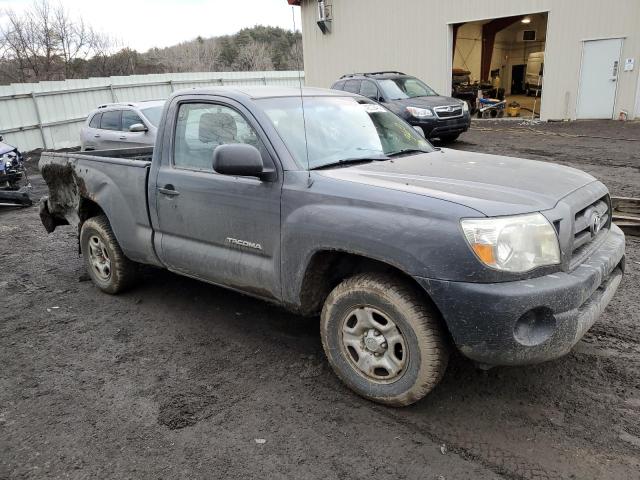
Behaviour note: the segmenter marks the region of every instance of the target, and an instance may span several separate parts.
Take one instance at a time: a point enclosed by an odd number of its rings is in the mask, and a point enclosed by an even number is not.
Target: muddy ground
[[[480,371],[463,358],[454,355],[442,384],[420,403],[405,409],[390,409],[367,402],[347,390],[330,371],[322,354],[317,319],[300,318],[271,305],[163,271],[147,270],[142,283],[126,294],[114,297],[99,293],[84,277],[73,232],[68,226],[46,236],[35,209],[0,211],[0,478],[120,478],[143,479],[175,478],[418,479],[640,479],[640,237],[628,238],[628,271],[620,290],[603,316],[570,355],[538,366]],[[457,148],[555,161],[587,170],[607,183],[614,194],[640,196],[640,124],[605,122],[539,125],[530,130],[516,122],[474,123],[474,129],[463,136]],[[34,176],[35,196],[42,192],[42,180]]]

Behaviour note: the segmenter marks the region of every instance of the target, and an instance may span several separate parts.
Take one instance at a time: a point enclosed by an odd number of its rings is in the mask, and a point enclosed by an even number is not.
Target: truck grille
[[[610,208],[610,197],[607,195],[588,205],[577,212],[574,218],[574,230],[572,250],[572,263],[581,260],[582,257],[590,251],[590,247],[594,242],[598,238],[610,228],[611,221]]]
[[[445,106],[435,107],[434,110],[438,118],[453,118],[462,116],[462,106],[458,105],[451,105],[449,106]]]

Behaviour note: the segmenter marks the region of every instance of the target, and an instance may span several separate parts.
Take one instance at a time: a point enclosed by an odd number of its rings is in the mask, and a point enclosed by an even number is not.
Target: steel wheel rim
[[[89,238],[88,244],[89,250],[89,262],[93,271],[98,277],[100,279],[107,282],[111,277],[112,272],[111,267],[111,263],[108,252],[104,243],[100,237],[94,235]]]
[[[341,329],[341,344],[343,353],[348,360],[352,368],[362,377],[371,382],[382,384],[390,384],[400,379],[405,373],[409,358],[409,353],[405,337],[390,316],[378,309],[368,306],[361,306],[351,310],[343,319]]]

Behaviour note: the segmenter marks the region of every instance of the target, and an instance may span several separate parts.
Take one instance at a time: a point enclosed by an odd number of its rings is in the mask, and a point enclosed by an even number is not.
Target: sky
[[[52,5],[60,2],[69,12],[72,17],[81,17],[96,30],[107,34],[118,41],[121,46],[135,49],[142,52],[154,47],[162,47],[193,39],[198,36],[207,37],[232,34],[245,27],[251,27],[258,24],[276,26],[293,30],[293,20],[292,7],[284,0],[88,0],[49,0]],[[18,13],[30,7],[33,0],[0,0],[0,13],[6,9],[12,9]],[[296,28],[300,30],[300,8],[295,6]]]

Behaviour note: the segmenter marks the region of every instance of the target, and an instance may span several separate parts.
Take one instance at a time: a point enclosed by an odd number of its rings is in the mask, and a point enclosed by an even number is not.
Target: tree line
[[[258,26],[243,29],[236,34],[209,38],[201,37],[165,48],[153,48],[146,52],[140,52],[119,44],[117,40],[95,30],[81,18],[73,18],[61,4],[53,5],[47,0],[36,0],[30,8],[20,15],[10,9],[0,13],[0,21],[5,16],[5,21],[0,24],[0,84],[108,76],[159,73],[219,71],[296,70],[302,67],[301,35],[278,27]]]

